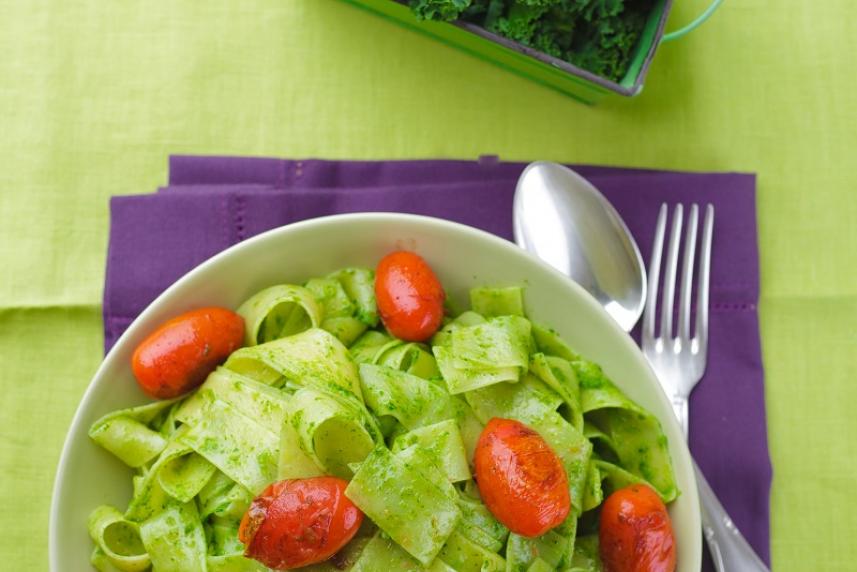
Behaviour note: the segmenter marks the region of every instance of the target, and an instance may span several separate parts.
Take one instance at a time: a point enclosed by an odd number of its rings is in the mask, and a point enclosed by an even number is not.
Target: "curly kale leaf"
[[[539,19],[544,15],[548,8],[542,5],[522,2],[513,2],[505,16],[497,18],[493,25],[489,30],[503,36],[526,45],[530,45],[538,27]]]
[[[577,18],[583,18],[586,22],[591,22],[598,19],[613,18],[621,14],[625,7],[625,0],[559,0],[555,3],[569,16]]]
[[[551,18],[547,17],[540,20],[537,27],[536,32],[530,45],[534,48],[540,51],[561,59],[567,59],[567,53],[571,47],[574,37],[576,25],[575,19],[565,18]]]
[[[471,6],[471,0],[410,0],[410,6],[415,15],[420,19],[449,21],[458,19],[461,14]]]
[[[482,27],[489,30],[495,29],[496,23],[503,15],[506,9],[505,0],[488,0],[484,18],[481,22]],[[478,20],[470,20],[474,22]]]
[[[578,36],[567,54],[568,61],[597,75],[619,81],[626,73],[635,47],[646,21],[646,15],[639,12],[632,12],[621,18],[598,20],[586,29],[586,33]]]

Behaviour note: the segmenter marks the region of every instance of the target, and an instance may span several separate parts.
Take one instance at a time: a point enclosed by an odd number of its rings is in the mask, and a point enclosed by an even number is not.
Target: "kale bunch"
[[[653,5],[653,0],[409,0],[412,9],[418,18],[449,21],[458,19],[476,24],[492,32],[574,64],[595,74],[619,82],[627,71],[632,55]]]

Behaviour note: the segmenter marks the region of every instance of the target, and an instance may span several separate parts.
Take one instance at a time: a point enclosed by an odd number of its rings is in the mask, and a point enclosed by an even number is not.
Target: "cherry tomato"
[[[539,536],[563,522],[570,511],[570,497],[566,472],[558,456],[537,432],[516,420],[493,418],[488,423],[480,435],[475,452],[474,464],[479,491],[487,507],[496,518],[513,532],[526,537]]]
[[[378,309],[385,327],[396,337],[408,341],[425,341],[437,331],[443,318],[443,306],[445,295],[442,286],[432,270],[425,260],[415,253],[407,251],[398,251],[385,256],[379,263],[376,270],[375,291]]]
[[[173,398],[193,389],[202,383],[210,373],[234,351],[242,345],[244,337],[244,321],[238,314],[222,308],[210,307],[191,311],[168,320],[139,344],[132,357],[132,370],[141,388],[153,398],[162,399]]]
[[[324,561],[330,558],[351,540],[362,523],[363,513],[343,494],[349,482],[335,477],[315,477],[306,479],[284,480],[270,485],[255,499],[241,521],[239,529],[239,540],[246,545],[245,555],[275,570],[286,570]]]
[[[605,572],[674,572],[676,565],[676,548],[670,519],[665,506],[655,491],[647,485],[637,484],[616,491],[603,503],[600,520],[600,552]]]

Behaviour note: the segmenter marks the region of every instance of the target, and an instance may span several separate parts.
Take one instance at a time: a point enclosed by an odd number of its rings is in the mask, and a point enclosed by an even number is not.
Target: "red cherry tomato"
[[[363,513],[343,494],[349,482],[335,477],[315,477],[306,479],[284,480],[270,485],[255,499],[241,521],[239,529],[239,540],[246,545],[245,555],[275,570],[286,570],[324,561],[330,558],[351,540],[362,523]]]
[[[157,399],[167,399],[176,397],[199,386],[212,371],[244,342],[244,321],[238,314],[222,308],[209,307],[191,311],[168,320],[139,344],[132,357],[132,370],[141,388],[150,396]]]
[[[600,519],[600,552],[605,572],[674,572],[676,565],[676,548],[670,519],[665,506],[655,491],[647,485],[637,484],[618,490],[609,496],[603,504]]]
[[[443,306],[445,295],[441,284],[428,264],[417,254],[407,251],[397,251],[386,256],[380,261],[376,270],[375,291],[378,309],[385,327],[396,337],[403,340],[417,342],[427,340],[438,330],[443,317]]]
[[[515,420],[492,418],[480,435],[475,452],[474,464],[478,487],[483,500],[493,515],[513,532],[526,537],[538,536],[562,523],[570,512],[570,498],[567,476],[558,456],[537,432]]]

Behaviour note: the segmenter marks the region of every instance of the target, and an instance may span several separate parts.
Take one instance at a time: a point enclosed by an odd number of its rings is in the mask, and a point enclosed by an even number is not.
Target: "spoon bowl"
[[[559,164],[548,162],[536,162],[527,166],[519,178],[514,199],[514,236],[517,244],[571,278],[589,292],[626,331],[630,331],[640,318],[645,304],[647,288],[646,271],[640,252],[624,222],[610,203],[592,184],[575,172]]]

